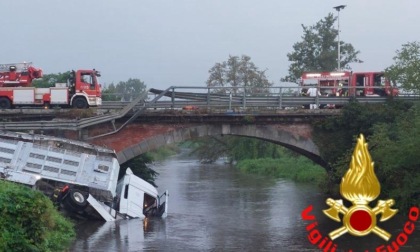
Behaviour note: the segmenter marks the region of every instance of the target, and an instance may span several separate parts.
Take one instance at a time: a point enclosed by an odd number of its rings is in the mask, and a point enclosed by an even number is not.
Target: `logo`
[[[323,213],[332,220],[343,223],[341,227],[330,232],[327,237],[322,235],[320,231],[316,228],[318,224],[314,215],[309,214],[313,209],[312,204],[303,210],[301,215],[303,220],[313,222],[306,226],[309,242],[316,246],[325,252],[335,252],[338,247],[333,241],[341,236],[350,235],[362,237],[373,234],[378,236],[387,242],[391,239],[391,234],[386,230],[378,226],[378,222],[385,222],[394,216],[399,211],[391,208],[395,203],[394,199],[378,200],[376,206],[372,208],[368,205],[380,195],[380,184],[374,172],[374,164],[368,151],[368,145],[365,141],[364,136],[360,135],[353,153],[349,168],[342,179],[340,186],[340,195],[353,204],[351,206],[347,206],[343,203],[343,199],[336,200],[329,198],[325,202],[330,208],[323,210]],[[375,251],[398,251],[400,247],[405,245],[408,241],[409,236],[415,231],[415,224],[419,217],[419,207],[411,207],[408,215],[408,219],[401,231],[394,240],[387,244],[378,246]]]
[[[375,208],[370,208],[368,204],[379,196],[380,192],[380,184],[374,172],[374,161],[373,163],[364,138],[362,134],[358,139],[352,158],[349,169],[343,178],[340,187],[340,194],[353,204],[349,209],[344,205],[342,200],[335,200],[328,198],[326,202],[330,208],[323,211],[325,215],[337,222],[342,222],[343,226],[329,233],[329,237],[333,240],[347,233],[357,236],[364,236],[373,233],[387,241],[390,239],[391,235],[377,225],[377,215],[381,214],[380,222],[388,220],[396,214],[397,210],[391,209],[391,206],[395,204],[393,199],[383,200],[379,200]],[[339,214],[344,215],[341,221]]]

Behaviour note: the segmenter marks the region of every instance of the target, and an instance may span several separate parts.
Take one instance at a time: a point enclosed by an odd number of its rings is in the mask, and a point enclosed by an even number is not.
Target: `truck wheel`
[[[0,97],[0,109],[10,109],[11,107],[11,103],[9,99],[4,97]]]
[[[76,211],[80,211],[84,209],[87,205],[88,204],[86,194],[79,190],[75,189],[71,189],[69,193],[65,199],[66,203],[65,201],[66,204],[71,210]]]
[[[88,108],[88,104],[85,98],[81,97],[76,97],[73,101],[73,108],[84,109]]]

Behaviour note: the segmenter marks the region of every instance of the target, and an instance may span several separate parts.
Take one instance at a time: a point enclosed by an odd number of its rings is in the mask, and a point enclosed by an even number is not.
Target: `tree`
[[[195,141],[196,145],[194,149],[191,154],[196,155],[200,161],[200,162],[205,163],[212,163],[216,161],[221,157],[230,157],[229,153],[229,147],[227,142],[233,138],[226,136],[208,136]]]
[[[287,54],[288,60],[292,62],[289,68],[289,75],[281,79],[281,81],[296,82],[301,77],[302,73],[312,71],[316,72],[323,71],[333,71],[337,69],[338,34],[338,30],[334,28],[334,24],[337,18],[331,13],[323,19],[319,21],[314,25],[308,27],[302,24],[303,31],[304,33],[302,37],[303,41],[295,43],[293,46],[294,51]],[[357,62],[358,63],[362,62],[357,56],[360,52],[355,50],[351,44],[340,41],[340,64],[342,68],[350,70],[349,63]]]
[[[44,88],[47,87],[52,87],[57,83],[66,83],[70,76],[70,71],[67,71],[67,72],[55,74],[47,74],[43,75],[42,79],[38,79],[33,81],[33,85],[36,87]]]
[[[126,82],[119,82],[116,87],[116,91],[122,95],[122,100],[125,101],[130,101],[145,93],[146,91],[146,86],[143,81],[142,81],[138,79],[133,79],[129,78]]]
[[[147,164],[153,163],[153,159],[151,155],[147,153],[146,153],[132,159],[121,165],[121,168],[119,174],[119,179],[120,179],[124,176],[127,169],[128,168],[130,168],[133,172],[133,174],[141,178],[156,187],[157,187],[155,183],[154,182],[158,174],[156,171],[148,167]]]
[[[221,63],[216,63],[209,71],[210,76],[206,82],[208,87],[215,87],[214,92],[223,93],[229,93],[230,91],[234,94],[242,94],[246,89],[246,93],[252,93],[256,94],[269,93],[269,89],[273,84],[268,81],[264,71],[259,70],[251,60],[250,56],[242,55],[241,57],[229,55],[228,60]],[[222,89],[227,87],[232,89]],[[222,87],[219,89],[216,87]]]
[[[389,100],[384,104],[361,104],[357,102],[350,103],[343,108],[343,113],[336,117],[332,117],[316,123],[314,131],[314,140],[317,146],[320,146],[321,157],[330,164],[329,177],[324,184],[326,191],[333,195],[339,192],[339,186],[342,178],[348,169],[353,151],[356,137],[361,133],[365,135],[369,145],[369,151],[375,164],[375,172],[381,184],[381,194],[394,199],[398,208],[407,210],[411,206],[420,204],[419,196],[420,176],[418,169],[420,162],[417,155],[420,151],[420,106],[415,106],[411,103],[399,100]]]
[[[116,88],[114,84],[115,83],[111,83],[108,87],[104,88],[104,89],[102,92],[102,100],[105,101],[119,101],[121,100],[121,96],[118,94],[117,93]]]
[[[125,82],[121,81],[115,86],[112,82],[108,87],[108,88],[103,91],[104,95],[104,100],[109,101],[130,101],[146,93],[147,88],[143,81],[142,81],[138,79],[131,79],[131,78],[126,81]]]
[[[386,76],[394,83],[400,84],[402,88],[406,89],[407,91],[411,91],[417,94],[420,94],[420,42],[411,42],[402,45],[402,49],[395,51],[397,55],[393,58],[395,63],[389,67],[385,69]]]
[[[247,159],[270,158],[279,158],[285,155],[291,155],[291,152],[289,152],[282,147],[276,144],[253,138],[233,136],[212,136],[203,138],[197,141],[198,145],[192,153],[197,155],[198,159],[202,162],[207,163],[212,163],[221,157],[227,157],[231,162],[235,161],[239,161]]]
[[[209,71],[210,75],[206,83],[208,87],[214,87],[213,92],[220,93],[227,93],[232,92],[233,95],[246,94],[252,94],[265,95],[270,92],[269,88],[273,85],[267,78],[264,71],[262,71],[251,61],[251,57],[243,55],[241,57],[229,55],[228,60],[221,63],[216,63]],[[203,140],[200,145],[195,151],[202,162],[215,162],[219,157],[226,156],[232,160],[236,158],[235,156],[242,152],[239,147],[246,143],[248,146],[257,148],[258,144],[258,140],[254,139],[241,138],[242,142],[236,138],[229,136],[222,137],[208,137]]]

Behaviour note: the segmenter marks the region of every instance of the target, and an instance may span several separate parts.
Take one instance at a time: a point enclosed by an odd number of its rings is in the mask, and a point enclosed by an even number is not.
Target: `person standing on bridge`
[[[311,97],[321,96],[321,94],[319,90],[317,89],[318,88],[313,86],[308,89],[307,94],[308,95]],[[317,104],[310,104],[310,109],[317,109]]]

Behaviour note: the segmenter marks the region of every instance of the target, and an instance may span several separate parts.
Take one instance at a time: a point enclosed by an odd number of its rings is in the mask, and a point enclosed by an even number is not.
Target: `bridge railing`
[[[180,109],[184,108],[199,109],[205,108],[210,110],[213,109],[241,110],[252,109],[274,109],[297,108],[311,104],[329,104],[342,105],[347,103],[353,99],[365,103],[380,103],[391,97],[378,95],[362,96],[353,95],[337,96],[331,93],[331,87],[319,87],[321,95],[317,95],[313,97],[307,96],[303,91],[302,87],[294,86],[289,86],[273,87],[265,89],[252,89],[240,87],[235,88],[231,87],[195,87],[173,86],[165,90],[165,95],[162,95],[160,99],[156,100],[151,105],[148,101],[154,99],[156,95],[162,94],[163,90],[153,89],[149,90],[149,97],[145,102],[145,106],[150,109]],[[416,100],[420,100],[419,96],[408,93],[401,93],[393,99]],[[351,88],[343,87],[343,94],[356,94],[356,88]],[[111,106],[116,106],[116,104],[105,103],[102,107]],[[372,87],[357,87],[358,91]]]
[[[78,119],[63,119],[55,121],[30,121],[26,122],[22,121],[11,122],[5,121],[0,122],[0,129],[24,130],[39,129],[61,129],[80,130],[95,125],[107,122],[111,122],[113,126],[113,131],[108,133],[110,134],[117,132],[125,126],[140,116],[152,111],[171,109],[185,110],[206,109],[208,113],[222,113],[238,111],[241,112],[262,112],[281,109],[296,108],[301,108],[306,105],[313,104],[327,104],[342,105],[347,103],[353,99],[363,103],[383,103],[390,97],[380,96],[334,96],[318,95],[314,97],[310,97],[302,94],[302,88],[295,86],[286,86],[269,88],[269,92],[263,89],[253,90],[252,94],[248,88],[225,88],[191,87],[173,86],[165,90],[150,89],[148,93],[138,98],[131,102],[106,102],[98,109],[107,110],[116,110],[93,117]],[[391,98],[398,99],[416,101],[420,101],[420,96],[408,93],[400,93],[399,95]],[[119,127],[113,123],[121,118],[126,122],[120,122]],[[321,94],[327,92],[321,89]]]

